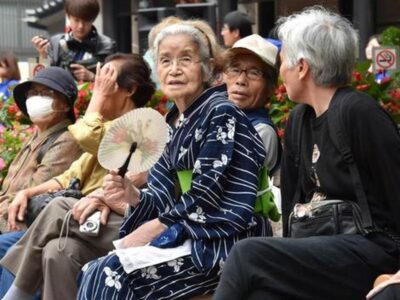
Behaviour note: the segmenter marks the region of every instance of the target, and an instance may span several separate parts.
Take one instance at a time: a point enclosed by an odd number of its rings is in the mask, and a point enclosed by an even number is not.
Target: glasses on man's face
[[[27,91],[26,96],[27,98],[35,96],[45,96],[53,98],[55,95],[55,91],[48,89],[37,90],[35,89],[31,89]]]
[[[243,72],[245,73],[247,78],[250,80],[259,80],[264,76],[264,72],[256,68],[252,68],[244,69],[234,66],[228,66],[224,71],[225,74],[230,78],[235,78],[239,77],[242,73]]]
[[[174,62],[176,62],[177,66],[178,67],[183,68],[187,68],[191,66],[193,64],[199,63],[202,61],[200,60],[196,60],[190,56],[185,56],[177,58],[173,59],[168,57],[160,57],[159,61],[159,65],[163,67],[164,68],[169,68],[173,66]]]

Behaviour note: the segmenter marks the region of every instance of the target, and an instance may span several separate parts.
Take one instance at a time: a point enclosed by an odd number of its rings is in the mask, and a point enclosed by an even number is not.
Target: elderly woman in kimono
[[[116,251],[85,266],[80,284],[78,299],[183,299],[211,293],[215,290],[223,264],[231,248],[239,240],[250,236],[271,235],[271,229],[267,219],[254,214],[258,180],[257,173],[262,166],[266,155],[262,142],[244,114],[226,98],[226,92],[219,87],[207,88],[215,55],[211,37],[202,30],[185,22],[165,27],[155,38],[155,50],[157,71],[163,92],[176,103],[167,116],[171,131],[170,140],[161,158],[151,170],[148,180],[148,190],[138,190],[114,172],[106,176],[103,187],[107,197],[121,199],[129,203],[131,211],[121,230],[121,238]]]

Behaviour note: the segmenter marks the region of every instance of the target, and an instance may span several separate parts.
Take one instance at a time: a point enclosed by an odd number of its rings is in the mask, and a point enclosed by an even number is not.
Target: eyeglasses
[[[181,57],[173,59],[172,59],[168,57],[160,57],[159,62],[160,65],[164,68],[170,68],[176,61],[177,66],[183,68],[187,68],[191,66],[192,64],[199,63],[202,61],[200,60],[194,60],[192,57],[188,56],[183,56],[185,57]]]
[[[264,72],[258,69],[254,68],[244,69],[238,67],[232,66],[228,66],[224,71],[224,72],[227,76],[231,78],[235,78],[239,77],[242,73],[243,72],[245,73],[247,78],[250,80],[257,80],[261,79],[264,75]]]
[[[27,91],[26,96],[27,98],[35,96],[45,96],[53,98],[55,95],[55,91],[48,89],[37,90],[35,89],[31,89]]]

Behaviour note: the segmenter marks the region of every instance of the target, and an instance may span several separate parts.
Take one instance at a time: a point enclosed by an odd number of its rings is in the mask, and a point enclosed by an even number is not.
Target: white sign
[[[29,58],[28,57],[29,71],[29,78],[27,79],[31,80],[38,72],[44,68],[49,66],[50,65],[49,61],[50,63],[49,59],[48,59]]]
[[[392,46],[390,47],[375,47],[371,50],[373,50],[373,71],[376,72],[382,70],[400,70],[399,57],[399,51],[398,47]]]

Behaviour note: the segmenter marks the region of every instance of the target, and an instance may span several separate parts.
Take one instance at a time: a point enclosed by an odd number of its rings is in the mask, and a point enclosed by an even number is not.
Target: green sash
[[[255,213],[261,215],[265,217],[269,217],[271,220],[276,222],[280,220],[280,215],[274,201],[274,196],[271,189],[269,185],[268,171],[266,167],[262,167],[262,168],[259,172],[258,180],[259,178],[257,196],[255,206]],[[181,188],[182,193],[186,192],[190,189],[192,181],[192,170],[183,170],[177,172],[178,178]]]

